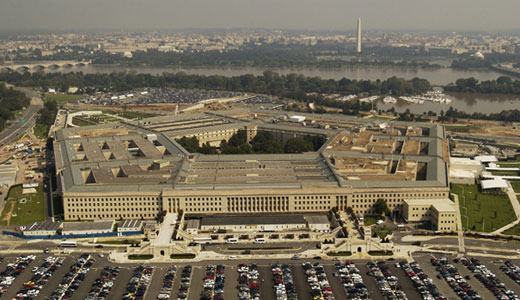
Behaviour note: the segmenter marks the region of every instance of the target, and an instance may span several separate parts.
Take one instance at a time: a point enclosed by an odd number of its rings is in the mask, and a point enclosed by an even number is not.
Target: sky
[[[127,31],[163,29],[174,30],[189,28],[265,28],[313,30],[354,30],[358,16],[362,19],[364,30],[402,30],[461,31],[520,32],[520,0],[0,0],[0,31],[35,31],[120,30]]]

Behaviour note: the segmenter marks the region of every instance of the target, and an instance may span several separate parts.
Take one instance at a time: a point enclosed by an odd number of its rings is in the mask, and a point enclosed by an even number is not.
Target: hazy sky
[[[362,17],[364,29],[443,30],[479,30],[502,31],[520,30],[520,0],[0,0],[0,31],[25,30],[51,30],[58,29],[64,31],[83,29],[119,29],[124,30],[202,28],[229,28],[233,27],[260,28],[354,30],[357,17]]]

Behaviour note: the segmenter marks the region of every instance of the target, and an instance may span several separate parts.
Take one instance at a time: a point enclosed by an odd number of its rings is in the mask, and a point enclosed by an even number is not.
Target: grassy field
[[[509,182],[513,188],[516,193],[520,193],[520,181],[512,181],[510,180]]]
[[[518,176],[519,174],[519,172],[515,171],[491,171],[492,175],[501,176]]]
[[[353,254],[349,251],[340,251],[338,252],[327,252],[327,255],[330,256],[336,257],[341,256],[350,256]]]
[[[376,237],[377,236],[381,239],[383,239],[387,237],[385,236],[392,234],[392,231],[388,228],[385,226],[381,226],[383,227],[377,227],[372,229],[372,237]]]
[[[446,125],[445,128],[446,131],[457,132],[469,133],[471,131],[476,131],[480,130],[480,128],[479,126],[471,125]]]
[[[186,253],[188,254],[171,254],[170,257],[172,259],[193,259],[197,256],[194,254]]]
[[[363,216],[364,220],[364,225],[366,226],[370,226],[376,224],[378,220],[382,219],[383,221],[384,219],[384,218],[379,216],[369,215],[365,215]]]
[[[516,236],[520,235],[520,224],[518,224],[509,229],[503,232],[502,233],[506,235],[518,235]]]
[[[143,255],[131,254],[133,255],[129,255],[128,258],[130,260],[148,260],[153,258],[154,256],[150,254],[141,254]]]
[[[474,231],[485,232],[491,232],[515,220],[515,215],[509,199],[506,194],[493,195],[495,194],[482,194],[476,184],[472,185],[451,184],[451,192],[457,194],[459,198],[459,202],[461,209],[462,224],[464,228]]]
[[[516,162],[497,162],[497,165],[501,166],[499,167],[510,168],[520,168],[520,163]]]
[[[96,124],[92,123],[85,121],[85,120],[74,117],[72,120],[72,122],[73,124],[81,127],[85,126],[89,126],[94,125]]]
[[[57,103],[66,102],[70,101],[77,100],[84,98],[86,96],[81,95],[67,94],[52,94],[46,93],[44,96],[44,100],[47,101],[51,101],[53,100],[57,102]]]
[[[37,194],[32,194],[22,195],[22,186],[18,186],[11,189],[6,203],[0,217],[0,225],[24,225],[32,222],[43,221],[45,220],[44,200],[45,200],[43,187],[41,184],[37,189]],[[24,198],[28,201],[25,203],[20,203],[19,199],[23,199]]]

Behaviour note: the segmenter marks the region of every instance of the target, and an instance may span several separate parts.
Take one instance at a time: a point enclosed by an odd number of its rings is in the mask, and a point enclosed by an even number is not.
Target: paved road
[[[21,119],[26,121],[26,123],[22,125],[20,121],[13,122],[10,126],[0,133],[0,143],[4,144],[12,142],[19,136],[24,132],[29,129],[35,124],[37,113],[43,106],[43,99],[34,92],[26,89],[14,88],[20,91],[25,92],[28,97],[31,97],[31,103],[25,112]]]

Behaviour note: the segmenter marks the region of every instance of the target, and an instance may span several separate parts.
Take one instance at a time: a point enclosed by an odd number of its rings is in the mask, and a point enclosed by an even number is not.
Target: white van
[[[234,238],[228,238],[226,242],[228,244],[236,244],[238,243],[238,239]]]
[[[266,239],[264,238],[255,238],[254,243],[257,244],[264,244],[266,243]]]

